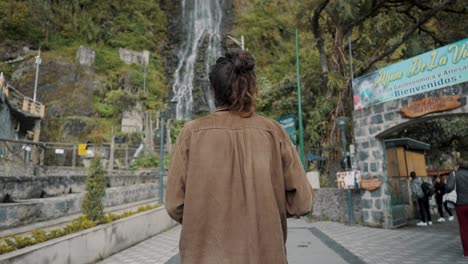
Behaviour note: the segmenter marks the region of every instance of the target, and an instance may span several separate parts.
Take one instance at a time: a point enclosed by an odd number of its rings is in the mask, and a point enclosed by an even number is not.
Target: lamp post
[[[296,62],[296,68],[297,88],[298,108],[298,112],[299,134],[299,147],[300,157],[304,170],[306,170],[306,167],[304,151],[304,145],[303,126],[302,117],[301,88],[300,73],[299,50],[298,33],[298,29],[296,28],[294,32],[291,31],[287,29],[277,26],[277,27],[281,31],[286,32],[295,36],[295,40]]]
[[[39,48],[38,54],[35,58],[36,68],[35,82],[34,87],[34,93],[33,98],[34,104],[36,101],[36,97],[38,82],[39,70],[39,66],[41,63],[40,50]]]
[[[164,135],[165,137],[164,130],[164,123],[166,116],[166,111],[160,111],[160,129],[159,133],[160,137],[160,162],[159,166],[160,170],[160,174],[159,195],[159,200],[160,204],[163,204],[164,200],[164,167],[165,155],[164,148],[165,150],[164,143]],[[177,104],[177,101],[170,101],[167,103],[173,104]]]
[[[164,122],[165,112],[161,110],[160,115],[160,162],[159,167],[160,167],[159,196],[159,204],[163,204],[164,181],[163,179],[164,175]]]
[[[337,123],[337,124],[340,129],[341,139],[342,146],[343,160],[345,167],[345,171],[348,171],[347,155],[346,144],[346,139],[345,134],[347,119],[346,117],[339,117],[336,119]],[[353,205],[352,200],[352,194],[350,189],[347,189],[348,207],[348,213],[350,224],[353,225],[354,223]]]

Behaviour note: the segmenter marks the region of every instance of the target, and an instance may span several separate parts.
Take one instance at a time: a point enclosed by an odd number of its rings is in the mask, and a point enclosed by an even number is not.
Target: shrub
[[[101,160],[97,154],[96,157],[92,160],[91,165],[88,171],[88,175],[86,181],[86,193],[84,199],[82,203],[82,212],[89,220],[101,222],[103,218],[104,212],[104,208],[102,198],[105,194],[105,178],[104,171],[101,164]]]
[[[139,156],[136,160],[134,160],[130,167],[130,169],[134,170],[138,168],[151,168],[158,167],[159,165],[159,155],[156,153],[151,153],[143,155]]]

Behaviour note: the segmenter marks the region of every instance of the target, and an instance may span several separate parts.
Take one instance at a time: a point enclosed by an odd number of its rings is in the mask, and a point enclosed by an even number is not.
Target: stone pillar
[[[353,124],[358,167],[362,173],[361,176],[363,179],[370,178],[378,178],[382,183],[381,188],[371,191],[362,191],[362,211],[364,223],[369,226],[384,227],[391,228],[391,221],[390,194],[388,180],[388,176],[386,171],[385,148],[383,140],[374,136],[382,131],[384,105],[377,105],[377,106],[353,112]]]

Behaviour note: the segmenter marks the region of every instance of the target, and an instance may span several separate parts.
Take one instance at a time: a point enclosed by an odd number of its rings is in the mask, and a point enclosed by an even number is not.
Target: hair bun
[[[230,60],[233,65],[234,71],[238,73],[246,73],[254,70],[255,63],[254,59],[250,53],[246,51],[239,49],[231,49],[225,54],[226,58]]]

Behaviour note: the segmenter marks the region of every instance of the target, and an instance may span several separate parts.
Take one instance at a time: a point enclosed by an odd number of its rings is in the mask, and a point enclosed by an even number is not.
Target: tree
[[[85,196],[82,203],[82,212],[89,220],[94,221],[102,221],[104,214],[104,206],[102,200],[105,194],[105,174],[101,164],[101,159],[97,155],[99,154],[95,153],[96,157],[92,159],[90,167],[88,171],[88,175],[86,181],[86,191]]]
[[[453,152],[460,152],[462,156],[466,156],[468,153],[468,143],[466,140],[468,137],[468,116],[459,116],[461,117],[446,118],[442,118],[429,121],[412,125],[399,132],[395,137],[406,137],[411,138],[430,144],[430,149],[426,154],[428,165],[439,164],[440,158],[446,155],[451,156]]]
[[[337,116],[349,116],[352,110],[350,69],[348,57],[348,39],[353,47],[354,72],[357,77],[376,68],[414,55],[435,47],[441,44],[458,40],[451,38],[445,31],[439,31],[440,25],[448,19],[447,12],[453,16],[466,17],[466,9],[463,3],[455,0],[433,1],[415,1],[357,0],[349,1],[339,0],[333,1],[321,0],[319,1],[305,1],[298,15],[307,17],[310,29],[315,40],[315,45],[320,55],[322,94],[327,101],[336,97],[336,103],[327,116],[328,124],[327,130],[324,135],[326,145],[330,146],[337,145],[339,141],[338,133],[335,122]],[[453,24],[455,30],[468,31],[464,28]],[[336,151],[335,155],[340,156],[340,152]]]
[[[303,115],[306,148],[331,150],[329,160],[341,160],[339,133],[334,120],[339,116],[350,116],[352,109],[348,39],[351,39],[354,73],[355,77],[375,69],[416,55],[468,36],[468,30],[463,23],[456,22],[466,20],[467,11],[462,1],[441,1],[435,0],[425,1],[413,0],[409,1],[391,0],[305,0],[298,1],[278,0],[259,0],[249,1],[237,0],[234,5],[236,13],[232,35],[245,35],[248,49],[255,55],[261,99],[257,109],[264,115],[275,117],[289,113],[296,113],[297,101],[295,78],[294,41],[290,35],[277,29],[281,27],[291,29],[298,28],[301,66]],[[350,140],[352,129],[347,129]]]

